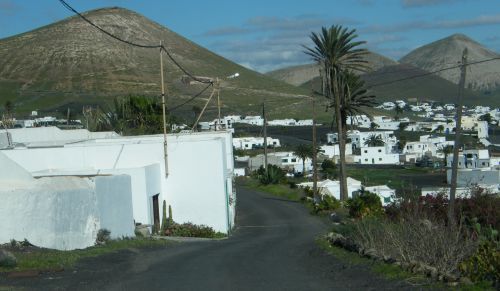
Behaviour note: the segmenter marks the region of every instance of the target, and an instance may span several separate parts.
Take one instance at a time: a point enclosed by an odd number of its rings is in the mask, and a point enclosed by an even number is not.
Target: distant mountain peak
[[[400,62],[410,64],[427,71],[437,71],[451,64],[455,64],[461,60],[463,51],[466,47],[468,51],[468,62],[479,61],[499,57],[499,54],[486,48],[476,41],[465,35],[457,33],[418,48],[409,53],[399,60]],[[485,91],[493,90],[500,87],[500,72],[498,69],[500,65],[497,61],[493,61],[475,65],[468,74],[466,80],[467,86],[473,89]],[[438,73],[439,76],[452,82],[458,84],[460,72],[457,68],[456,70],[448,70]]]

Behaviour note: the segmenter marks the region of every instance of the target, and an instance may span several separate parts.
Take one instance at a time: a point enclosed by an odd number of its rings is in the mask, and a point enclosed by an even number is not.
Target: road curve
[[[323,252],[315,243],[315,237],[326,232],[328,228],[323,221],[309,214],[303,205],[239,187],[237,209],[237,228],[228,240],[190,242],[180,243],[165,249],[135,250],[128,250],[93,258],[82,260],[75,268],[58,274],[46,275],[33,279],[19,279],[12,281],[0,277],[0,286],[10,286],[41,290],[395,290],[408,289],[408,285],[403,282],[387,281],[369,272],[369,267],[346,264]]]

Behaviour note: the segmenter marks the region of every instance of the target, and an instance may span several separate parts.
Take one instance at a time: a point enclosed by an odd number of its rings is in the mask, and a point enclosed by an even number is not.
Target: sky
[[[366,48],[396,60],[418,47],[448,36],[455,33],[465,34],[493,51],[500,52],[500,0],[231,0],[215,0],[209,1],[189,0],[65,0],[78,11],[84,11],[105,7],[117,6],[133,10],[163,25],[196,43],[226,58],[256,71],[264,72],[290,66],[312,62],[304,52],[303,46],[311,46],[310,37],[311,32],[319,32],[323,26],[340,25],[356,30],[359,40],[367,41]],[[61,5],[58,0],[0,0],[0,39],[24,32],[64,19],[72,14]]]

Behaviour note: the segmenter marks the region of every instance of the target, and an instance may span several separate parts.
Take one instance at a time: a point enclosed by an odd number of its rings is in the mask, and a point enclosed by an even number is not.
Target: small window
[[[365,159],[365,162],[369,161],[367,160],[369,159]]]
[[[380,153],[383,151],[380,149],[377,151]]]
[[[295,163],[293,162],[296,162],[296,158],[292,158],[291,161],[291,162]]]
[[[368,153],[368,151],[366,150],[364,150],[364,153]]]
[[[485,166],[485,162],[482,162],[482,166]]]
[[[286,159],[287,158],[283,159],[282,160],[283,163],[287,163],[289,161]]]
[[[379,161],[382,161],[382,158],[379,158]]]

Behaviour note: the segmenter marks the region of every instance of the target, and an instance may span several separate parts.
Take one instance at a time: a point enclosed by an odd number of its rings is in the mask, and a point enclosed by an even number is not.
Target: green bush
[[[202,225],[197,225],[190,223],[179,224],[173,223],[175,224],[169,226],[170,234],[171,236],[190,237],[213,238],[225,237],[225,234],[216,231],[212,228],[208,226]]]
[[[382,204],[378,195],[368,192],[364,192],[359,195],[347,201],[347,206],[349,210],[349,216],[356,218],[361,218],[372,215],[377,216],[381,215],[383,212]]]
[[[256,174],[259,181],[262,185],[276,184],[280,183],[285,177],[285,173],[282,169],[275,165],[268,165],[267,170],[267,172],[262,165],[256,172]]]
[[[98,245],[102,245],[108,243],[111,239],[110,235],[111,233],[109,230],[105,229],[99,229],[99,231],[98,231],[95,244]]]
[[[328,211],[332,211],[337,209],[341,206],[340,201],[339,201],[334,197],[327,195],[323,195],[319,203],[315,205],[314,211],[317,213],[322,212]]]
[[[486,281],[490,281],[496,283],[496,285],[500,284],[500,250],[497,242],[489,241],[484,241],[473,255],[459,265],[460,272],[475,282]]]

